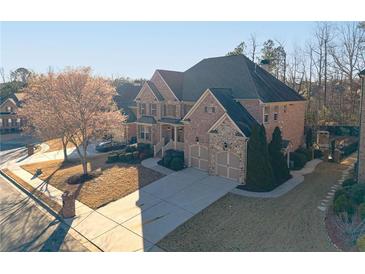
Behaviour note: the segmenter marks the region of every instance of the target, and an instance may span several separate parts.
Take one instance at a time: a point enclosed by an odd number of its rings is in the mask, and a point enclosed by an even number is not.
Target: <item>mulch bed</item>
[[[325,225],[328,233],[328,235],[333,244],[338,248],[343,251],[353,252],[358,251],[358,248],[352,243],[351,242],[347,235],[337,227],[336,222],[336,216],[334,212],[332,207],[329,207],[326,213],[325,221]]]

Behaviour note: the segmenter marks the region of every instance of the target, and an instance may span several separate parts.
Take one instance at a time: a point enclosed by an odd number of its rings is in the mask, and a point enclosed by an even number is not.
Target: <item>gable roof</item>
[[[0,105],[2,105],[7,101],[9,100],[10,101],[17,106],[20,106],[21,102],[23,101],[24,97],[25,94],[20,92],[21,93],[15,93],[8,96],[4,98],[0,98]]]
[[[171,90],[180,101],[182,98],[182,90],[184,73],[182,72],[168,70],[164,70],[158,69],[158,72],[164,80]]]
[[[141,89],[142,87],[142,85],[140,84],[136,85],[131,83],[126,83],[117,87],[117,91],[118,95],[116,96],[118,99],[118,103],[117,101],[118,107],[122,105],[132,106],[135,104],[134,100],[137,95]]]
[[[186,71],[184,73],[183,82],[182,97],[184,101],[196,101],[205,90],[210,87],[223,88],[231,88],[233,97],[237,99],[259,99],[265,102],[298,101],[306,100],[292,89],[243,55],[235,55],[231,56],[217,57],[204,59]]]
[[[150,88],[155,96],[159,101],[163,101],[164,99],[164,98],[159,91],[153,82],[149,81],[146,81],[146,83]]]
[[[235,101],[232,95],[232,89],[216,88],[209,88],[209,89],[215,97],[225,109],[227,114],[238,127],[245,135],[245,136],[249,137],[251,134],[252,127],[258,124],[257,122],[245,108],[239,102]]]

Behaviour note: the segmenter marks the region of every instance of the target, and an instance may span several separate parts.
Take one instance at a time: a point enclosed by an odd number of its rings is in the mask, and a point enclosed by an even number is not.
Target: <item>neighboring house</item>
[[[21,93],[16,93],[4,99],[0,104],[0,133],[19,131],[23,123],[22,119],[17,116],[17,111],[21,104],[23,98],[23,94]]]
[[[294,150],[302,145],[304,133],[305,99],[292,89],[274,77],[265,70],[242,55],[204,59],[184,72],[161,70],[156,70],[151,79],[145,82],[135,99],[137,110],[136,116],[137,134],[137,142],[153,144],[155,156],[162,156],[167,149],[184,150],[185,163],[189,166],[208,171],[212,175],[217,175],[229,178],[244,183],[246,174],[247,142],[254,124],[264,124],[269,142],[276,126],[280,128],[288,150]]]
[[[127,122],[124,126],[125,137],[128,142],[134,137],[135,138],[137,133],[136,130],[136,119],[137,111],[136,104],[134,100],[141,89],[142,86],[140,84],[126,83],[119,86],[117,90],[118,95],[114,96],[114,100],[117,105],[123,112],[127,117]]]

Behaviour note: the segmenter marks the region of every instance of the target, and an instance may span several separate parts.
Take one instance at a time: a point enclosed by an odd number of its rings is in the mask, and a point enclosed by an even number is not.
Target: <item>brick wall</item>
[[[176,99],[174,95],[175,94],[172,94],[170,89],[162,78],[160,74],[156,71],[153,75],[151,79],[151,82],[153,82],[162,95],[166,101],[175,101]]]
[[[199,144],[207,146],[209,141],[208,131],[217,120],[224,114],[224,110],[220,106],[211,94],[208,94],[204,100],[197,108],[190,117],[191,122],[184,127],[184,142],[185,160],[188,164],[189,154],[189,145],[196,144],[196,137],[200,138],[199,139]],[[210,105],[215,107],[215,113],[205,113],[205,105]]]

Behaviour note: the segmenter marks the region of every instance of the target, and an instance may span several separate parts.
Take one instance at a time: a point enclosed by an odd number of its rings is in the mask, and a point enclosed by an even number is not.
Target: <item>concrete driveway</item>
[[[138,251],[159,250],[154,245],[165,236],[177,227],[220,198],[238,185],[235,182],[218,177],[210,176],[205,172],[191,168],[182,171],[170,174],[151,184],[119,200],[100,208],[76,226],[76,230],[80,231],[92,216],[101,215],[118,224],[100,235],[92,239],[93,242],[105,251]]]

